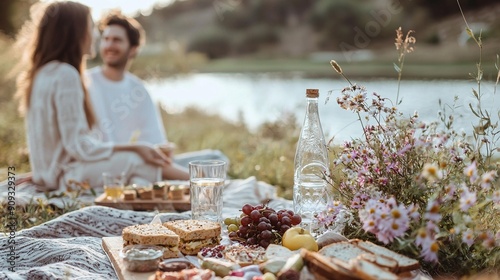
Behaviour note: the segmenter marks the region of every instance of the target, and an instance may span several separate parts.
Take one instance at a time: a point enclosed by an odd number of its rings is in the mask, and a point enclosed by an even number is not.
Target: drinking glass
[[[203,220],[209,220],[218,222],[222,222],[223,190],[226,173],[226,162],[218,160],[198,160],[189,162],[190,183],[192,219]]]
[[[108,172],[104,172],[103,174],[102,172],[103,182],[103,186],[106,197],[107,200],[111,200],[114,202],[116,202],[122,198],[124,188],[125,180],[125,173],[123,172],[119,174],[115,174]]]

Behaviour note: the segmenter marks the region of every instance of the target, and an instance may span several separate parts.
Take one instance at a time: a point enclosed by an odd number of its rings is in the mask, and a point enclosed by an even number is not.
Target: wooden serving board
[[[96,198],[94,202],[97,205],[105,206],[120,209],[127,210],[146,211],[157,210],[167,212],[182,212],[191,210],[190,195],[184,195],[182,200],[171,200],[158,198],[154,198],[150,200],[140,199],[125,201],[124,200],[115,202],[106,199],[106,195],[104,193]]]
[[[126,269],[119,255],[120,252],[123,248],[123,240],[121,236],[115,237],[102,237],[102,246],[105,252],[108,256],[115,270],[115,272],[119,280],[150,280],[154,279],[155,272],[131,272]]]

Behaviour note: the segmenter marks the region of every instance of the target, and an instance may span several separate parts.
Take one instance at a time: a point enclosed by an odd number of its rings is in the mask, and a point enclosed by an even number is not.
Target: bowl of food
[[[161,259],[163,255],[163,248],[159,246],[149,245],[129,245],[120,250],[120,256],[126,269],[132,272],[148,272],[156,270]]]

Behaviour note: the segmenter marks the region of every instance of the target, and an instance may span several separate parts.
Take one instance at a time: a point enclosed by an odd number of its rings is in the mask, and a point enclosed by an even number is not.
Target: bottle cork
[[[312,98],[316,98],[319,97],[319,90],[317,89],[306,89],[306,97]]]

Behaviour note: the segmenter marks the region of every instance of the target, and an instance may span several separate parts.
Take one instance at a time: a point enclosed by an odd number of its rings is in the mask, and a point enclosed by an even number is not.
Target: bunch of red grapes
[[[282,235],[290,228],[301,223],[301,219],[300,215],[296,214],[291,210],[281,209],[283,210],[276,211],[268,206],[262,205],[253,206],[249,204],[245,204],[242,208],[242,213],[240,218],[228,218],[223,222],[228,226],[229,238],[250,245],[259,245],[266,248],[271,244],[280,244]]]

